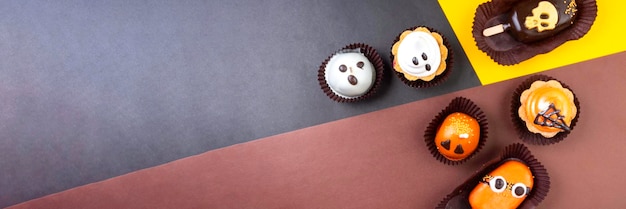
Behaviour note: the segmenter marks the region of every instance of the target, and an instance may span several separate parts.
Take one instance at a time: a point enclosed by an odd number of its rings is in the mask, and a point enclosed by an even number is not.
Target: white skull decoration
[[[546,30],[550,30],[554,29],[558,21],[558,12],[555,6],[551,3],[547,1],[541,1],[536,8],[532,9],[532,16],[527,16],[524,24],[525,24],[526,28],[530,30],[536,27],[538,32],[541,32]]]

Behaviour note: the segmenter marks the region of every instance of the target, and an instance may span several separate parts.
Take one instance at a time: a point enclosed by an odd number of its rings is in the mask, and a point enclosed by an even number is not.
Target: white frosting
[[[345,53],[339,53],[331,57],[325,68],[325,78],[331,90],[340,96],[347,98],[356,98],[366,93],[373,85],[375,78],[375,72],[374,67],[368,59],[362,53],[356,52],[347,52]],[[357,80],[356,84],[351,84],[349,79],[352,75]],[[360,69],[356,64],[363,61],[363,65]],[[340,68],[343,64],[345,67],[345,72],[341,72]]]
[[[399,66],[401,67],[403,71],[413,76],[422,77],[430,76],[436,72],[439,67],[441,60],[441,54],[438,42],[436,40],[431,34],[420,31],[414,31],[404,37],[404,38],[399,45],[398,49],[397,58]],[[416,65],[413,63],[415,58],[418,64]],[[430,65],[430,69],[428,71],[426,65]],[[423,59],[423,54],[425,54],[427,59]]]
[[[468,139],[469,138],[469,134],[465,133],[461,134],[459,134],[459,138],[464,139]]]

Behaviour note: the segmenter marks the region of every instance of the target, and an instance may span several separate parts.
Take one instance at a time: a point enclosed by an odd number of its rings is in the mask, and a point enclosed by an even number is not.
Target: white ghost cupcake
[[[418,88],[423,87],[429,87],[438,84],[446,78],[450,71],[451,65],[451,54],[447,43],[444,37],[439,33],[431,29],[424,27],[415,27],[404,31],[397,37],[391,49],[391,58],[394,70],[400,79],[407,85]]]
[[[372,95],[380,84],[384,69],[382,60],[376,51],[372,48],[364,44],[356,43],[347,46],[334,53],[323,62],[318,71],[318,80],[323,91],[332,99],[339,102],[353,102],[361,100]]]

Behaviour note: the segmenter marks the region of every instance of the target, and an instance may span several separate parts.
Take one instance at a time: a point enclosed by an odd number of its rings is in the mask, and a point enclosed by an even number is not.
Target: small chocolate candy
[[[346,65],[343,65],[343,64],[339,66],[339,70],[342,72],[346,72],[347,70],[347,69]]]
[[[358,79],[353,75],[349,75],[348,78],[349,83],[352,85],[356,85],[358,83]]]
[[[507,31],[517,40],[521,42],[528,43],[547,38],[555,35],[559,32],[568,27],[574,23],[577,10],[577,6],[575,0],[525,0],[518,3],[512,8],[508,14],[508,23],[493,26],[483,30],[483,36],[492,36]]]

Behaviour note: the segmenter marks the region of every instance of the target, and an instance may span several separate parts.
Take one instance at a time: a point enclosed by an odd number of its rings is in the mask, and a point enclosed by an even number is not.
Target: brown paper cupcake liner
[[[381,85],[384,71],[384,65],[382,59],[376,50],[368,45],[363,43],[354,43],[350,44],[335,52],[323,61],[318,71],[318,81],[323,92],[331,99],[337,102],[357,102],[365,99],[370,97],[375,94],[377,90]],[[375,80],[372,86],[368,92],[358,97],[353,98],[349,98],[343,97],[337,94],[331,90],[326,80],[325,75],[325,70],[326,66],[331,58],[338,53],[344,50],[348,50],[349,49],[358,49],[365,55],[372,64],[374,66],[376,75]]]
[[[432,32],[435,32],[442,36],[443,40],[443,44],[447,47],[448,51],[448,56],[446,60],[446,67],[445,71],[441,74],[436,76],[430,81],[424,81],[419,79],[414,81],[409,80],[405,78],[403,73],[398,72],[393,68],[393,64],[394,56],[392,51],[390,48],[390,60],[392,63],[392,70],[401,81],[407,85],[414,88],[425,88],[432,87],[438,85],[446,80],[449,76],[452,70],[453,60],[453,53],[449,43],[447,39],[443,34],[436,30],[432,28],[425,26],[417,26],[409,28],[402,31],[394,40],[391,47],[392,49],[394,44],[399,41],[401,33],[408,30],[414,30],[420,27],[428,28],[427,29]]]
[[[558,143],[566,138],[574,128],[580,116],[581,112],[580,105],[579,101],[574,92],[569,86],[555,78],[549,76],[543,75],[535,75],[530,77],[520,84],[513,94],[511,105],[511,116],[514,126],[519,137],[525,142],[530,144],[541,145],[548,145]],[[563,87],[568,89],[574,93],[574,103],[577,108],[577,112],[576,116],[572,120],[570,126],[571,131],[569,132],[558,132],[555,136],[551,138],[547,138],[537,133],[533,133],[528,130],[526,126],[524,121],[519,117],[518,110],[521,105],[520,98],[521,94],[527,89],[529,89],[532,83],[536,81],[548,81],[551,80],[555,80],[559,82]]]
[[[597,9],[596,0],[576,0],[578,10],[574,24],[565,29],[554,36],[533,43],[525,44],[516,40],[506,32],[489,37],[484,37],[481,32],[486,28],[499,24],[504,23],[509,9],[521,0],[494,0],[481,4],[476,10],[472,29],[472,33],[477,47],[488,55],[492,59],[500,65],[513,65],[531,58],[539,54],[547,53],[553,50],[567,41],[580,39],[589,31],[595,20],[597,15]]]
[[[516,143],[508,146],[502,152],[499,157],[487,163],[478,171],[461,185],[456,188],[441,201],[436,207],[436,209],[471,209],[468,199],[470,193],[473,189],[480,181],[484,176],[508,160],[517,160],[526,164],[530,169],[534,178],[534,185],[527,196],[518,208],[534,208],[540,204],[546,197],[550,189],[550,178],[546,169],[531,153],[526,146],[520,143]]]
[[[425,131],[424,138],[427,147],[433,156],[439,161],[448,165],[458,165],[463,163],[470,159],[480,151],[484,145],[487,139],[488,129],[488,122],[486,116],[481,109],[470,100],[463,97],[457,97],[451,101],[449,105],[438,114],[429,124]],[[456,161],[451,160],[443,156],[437,149],[435,142],[436,133],[447,116],[456,112],[462,112],[476,119],[480,128],[480,135],[478,145],[474,152],[462,160]]]

